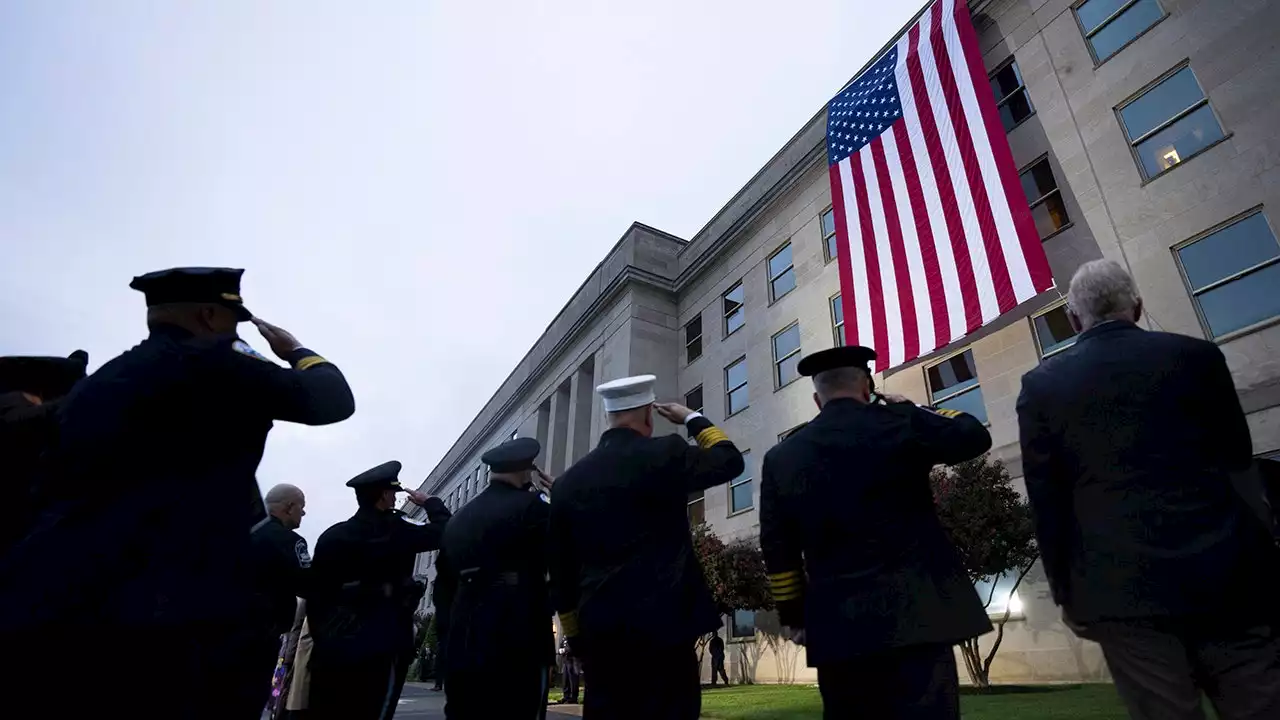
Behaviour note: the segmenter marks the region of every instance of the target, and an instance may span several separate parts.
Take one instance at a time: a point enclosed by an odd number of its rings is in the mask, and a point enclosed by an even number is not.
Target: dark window
[[[729,335],[742,327],[745,323],[744,298],[743,284],[739,281],[722,296],[723,305],[724,329],[725,335]]]
[[[755,637],[755,611],[738,609],[734,611],[731,621],[729,635],[731,639],[749,639]]]
[[[846,345],[845,327],[842,302],[842,296],[839,293],[830,300],[834,339],[836,347]]]
[[[838,257],[838,242],[836,232],[836,224],[834,210],[830,208],[821,214],[821,230],[823,239],[825,259],[828,263]]]
[[[1091,51],[1098,62],[1109,58],[1166,16],[1157,0],[1087,0],[1077,6],[1075,11]]]
[[[729,483],[729,514],[734,514],[748,510],[753,507],[753,488],[751,458],[750,451],[744,451],[742,454],[744,465],[743,473]]]
[[[968,413],[986,424],[987,416],[971,349],[962,352],[926,369],[931,404],[935,407],[952,409]]]
[[[773,354],[775,369],[775,385],[780,388],[799,377],[796,367],[800,358],[801,346],[800,328],[796,323],[772,337]]]
[[[699,412],[703,412],[703,391],[702,386],[698,386],[685,394],[685,406],[692,410]]]
[[[684,327],[686,351],[686,362],[692,362],[702,355],[702,330],[701,315],[697,315]]]
[[[1047,158],[1043,158],[1019,174],[1039,235],[1043,239],[1058,231],[1069,222],[1063,197]]]
[[[1017,63],[1011,59],[1008,63],[1004,65],[991,74],[990,81],[997,103],[1002,122],[1007,132],[1032,115],[1034,111]]]
[[[1065,305],[1059,305],[1032,318],[1039,353],[1041,358],[1046,358],[1070,347],[1075,343],[1077,334],[1069,322]]]
[[[1264,213],[1257,211],[1209,233],[1178,249],[1177,255],[1192,296],[1209,334],[1214,338],[1267,321],[1280,315],[1280,247]]]
[[[792,260],[792,252],[791,245],[789,242],[768,258],[769,285],[771,301],[775,301],[792,291],[796,286],[796,280]]]
[[[1225,137],[1223,131],[1190,67],[1183,67],[1118,110],[1127,136],[1137,157],[1144,179],[1155,177]]]
[[[691,526],[697,525],[705,523],[705,491],[700,490],[689,494],[687,506],[687,516]]]
[[[746,408],[749,404],[748,381],[746,359],[745,356],[725,368],[726,392],[726,415],[732,415]]]

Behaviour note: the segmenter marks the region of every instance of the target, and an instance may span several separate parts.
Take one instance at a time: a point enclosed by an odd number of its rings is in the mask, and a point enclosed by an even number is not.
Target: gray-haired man
[[[1080,636],[1099,641],[1118,689],[1133,718],[1203,720],[1201,692],[1208,694],[1222,720],[1280,718],[1280,644],[1274,621],[1276,592],[1258,579],[1276,576],[1280,563],[1274,544],[1235,494],[1228,475],[1251,466],[1250,433],[1222,352],[1212,342],[1139,328],[1143,302],[1131,276],[1115,262],[1102,260],[1084,264],[1073,278],[1067,299],[1069,320],[1081,333],[1075,345],[1025,375],[1017,405],[1025,477],[1044,566],[1055,602],[1063,607],[1064,619]]]

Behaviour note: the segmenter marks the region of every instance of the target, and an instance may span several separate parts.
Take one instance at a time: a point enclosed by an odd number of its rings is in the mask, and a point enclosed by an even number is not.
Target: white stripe
[[[953,67],[965,116],[969,119],[970,132],[998,234],[999,240],[1017,302],[1032,298],[1036,293],[1009,207],[1009,201],[999,174],[990,138],[975,93],[974,81],[970,74],[955,19],[955,11],[951,0],[944,0],[944,38]],[[991,320],[984,313],[984,322]]]
[[[861,158],[868,197],[881,283],[888,348],[888,367],[893,367],[904,362],[904,350],[902,312],[894,270],[883,202],[870,143],[856,154]]]
[[[887,167],[896,202],[912,294],[918,333],[919,355],[923,355],[935,349],[932,308],[925,275],[925,270],[911,202],[902,168],[902,160],[899,154],[895,132],[886,132],[883,136]]]
[[[956,134],[951,122],[948,103],[944,93],[930,40],[932,13],[927,11],[920,20],[919,56],[929,99],[932,107],[941,145],[946,155],[945,162],[951,178],[976,283],[976,289],[983,321],[996,317],[999,313],[998,303],[984,246],[983,239]]]
[[[895,72],[901,97],[904,117],[933,237],[921,240],[933,243],[937,256],[947,311],[950,339],[954,341],[965,334],[965,312],[958,272],[930,156],[930,150],[921,125],[906,58],[911,50],[909,32],[899,41],[898,64]]]
[[[859,212],[851,169],[851,158],[845,158],[838,163],[843,194],[846,224],[846,235],[849,239],[848,255],[850,262],[856,314],[856,337],[847,337],[848,343],[870,347],[874,347],[866,258],[861,238],[861,225],[859,219]]]

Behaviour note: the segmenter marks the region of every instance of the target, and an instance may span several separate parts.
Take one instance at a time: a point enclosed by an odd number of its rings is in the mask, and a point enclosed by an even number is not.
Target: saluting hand
[[[687,407],[676,403],[654,403],[653,407],[661,416],[669,421],[678,425],[683,425],[689,416],[693,411]]]
[[[428,501],[429,496],[417,490],[406,490],[407,497],[414,503],[422,507]]]
[[[298,340],[286,330],[255,317],[251,320],[268,343],[274,353],[281,359],[287,361],[290,353],[302,347]]]
[[[538,490],[550,496],[552,490],[552,486],[556,480],[553,477],[547,474],[540,469],[535,467],[534,470],[534,479],[533,483]]]

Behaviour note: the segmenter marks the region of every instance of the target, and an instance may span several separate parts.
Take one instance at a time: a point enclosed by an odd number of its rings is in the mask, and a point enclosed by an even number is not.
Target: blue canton
[[[902,107],[895,73],[898,46],[894,47],[835,97],[828,105],[827,141],[829,164],[834,165],[854,154],[890,128],[891,124],[902,117]]]

